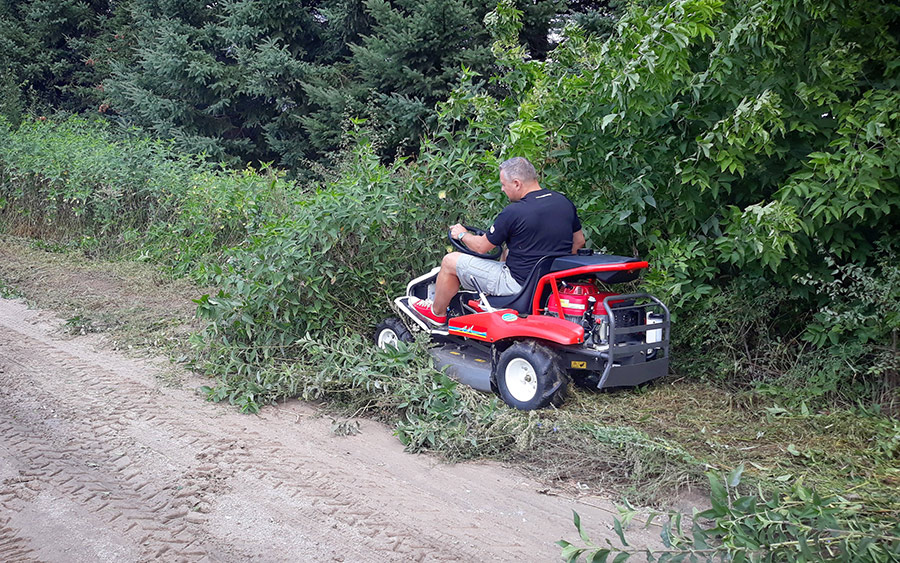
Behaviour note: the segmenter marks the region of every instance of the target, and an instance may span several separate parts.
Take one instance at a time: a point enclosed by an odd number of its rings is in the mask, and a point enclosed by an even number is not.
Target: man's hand
[[[580,248],[584,247],[586,240],[582,230],[573,233],[573,244],[571,253],[575,255]]]
[[[450,227],[450,233],[453,238],[458,240],[459,234],[465,232],[469,231],[461,224],[458,223]]]
[[[495,246],[487,240],[486,235],[477,236],[468,231],[462,224],[456,224],[450,227],[450,233],[452,237],[473,251],[482,254],[486,254],[493,250]],[[460,233],[470,233],[461,241],[459,241],[459,237]]]

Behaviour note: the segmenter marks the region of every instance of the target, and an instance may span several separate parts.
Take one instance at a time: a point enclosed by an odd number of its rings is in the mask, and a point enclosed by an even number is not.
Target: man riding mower
[[[430,350],[438,365],[462,382],[480,390],[496,392],[508,405],[527,411],[561,403],[570,380],[597,389],[637,385],[668,373],[669,311],[661,301],[647,294],[618,295],[606,286],[635,280],[648,264],[640,259],[598,254],[583,248],[584,238],[574,206],[564,195],[540,187],[533,167],[525,158],[513,158],[500,165],[501,188],[512,202],[500,213],[488,232],[459,225],[451,227],[448,237],[457,251],[445,256],[440,267],[409,282],[406,293],[393,301],[406,320],[389,318],[376,327],[375,343],[382,348],[413,339],[409,329],[427,331],[437,346]],[[499,247],[505,243],[508,251],[501,253]]]

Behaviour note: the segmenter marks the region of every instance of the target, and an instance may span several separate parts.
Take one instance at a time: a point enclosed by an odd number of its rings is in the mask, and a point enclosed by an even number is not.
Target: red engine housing
[[[588,299],[593,296],[596,300],[593,313],[597,315],[606,315],[603,305],[603,300],[607,297],[619,294],[608,292],[601,292],[593,283],[568,283],[559,289],[559,301],[554,294],[549,297],[547,313],[558,316],[561,308],[564,316],[568,319],[577,322],[582,318],[588,307]]]

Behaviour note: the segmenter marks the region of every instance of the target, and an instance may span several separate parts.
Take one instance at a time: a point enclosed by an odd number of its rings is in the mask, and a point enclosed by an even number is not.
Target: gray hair
[[[529,160],[523,157],[513,157],[501,163],[499,168],[501,172],[504,172],[508,180],[518,180],[524,183],[533,181],[537,181],[538,177],[535,168]]]

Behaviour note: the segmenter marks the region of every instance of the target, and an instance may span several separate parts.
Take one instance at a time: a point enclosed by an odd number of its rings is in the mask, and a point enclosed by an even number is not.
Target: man
[[[459,289],[460,281],[466,289],[471,290],[470,277],[474,276],[483,290],[490,295],[512,295],[519,292],[536,262],[545,255],[574,253],[586,243],[575,207],[563,194],[541,188],[534,166],[524,157],[515,157],[501,163],[499,176],[502,190],[511,202],[496,218],[488,233],[478,236],[470,233],[460,224],[453,225],[450,230],[452,236],[477,253],[484,254],[503,244],[507,245],[505,262],[479,258],[457,252],[447,254],[443,259],[436,283],[436,290],[433,302],[410,297],[410,305],[422,316],[437,326],[447,322],[446,312],[450,302]]]

